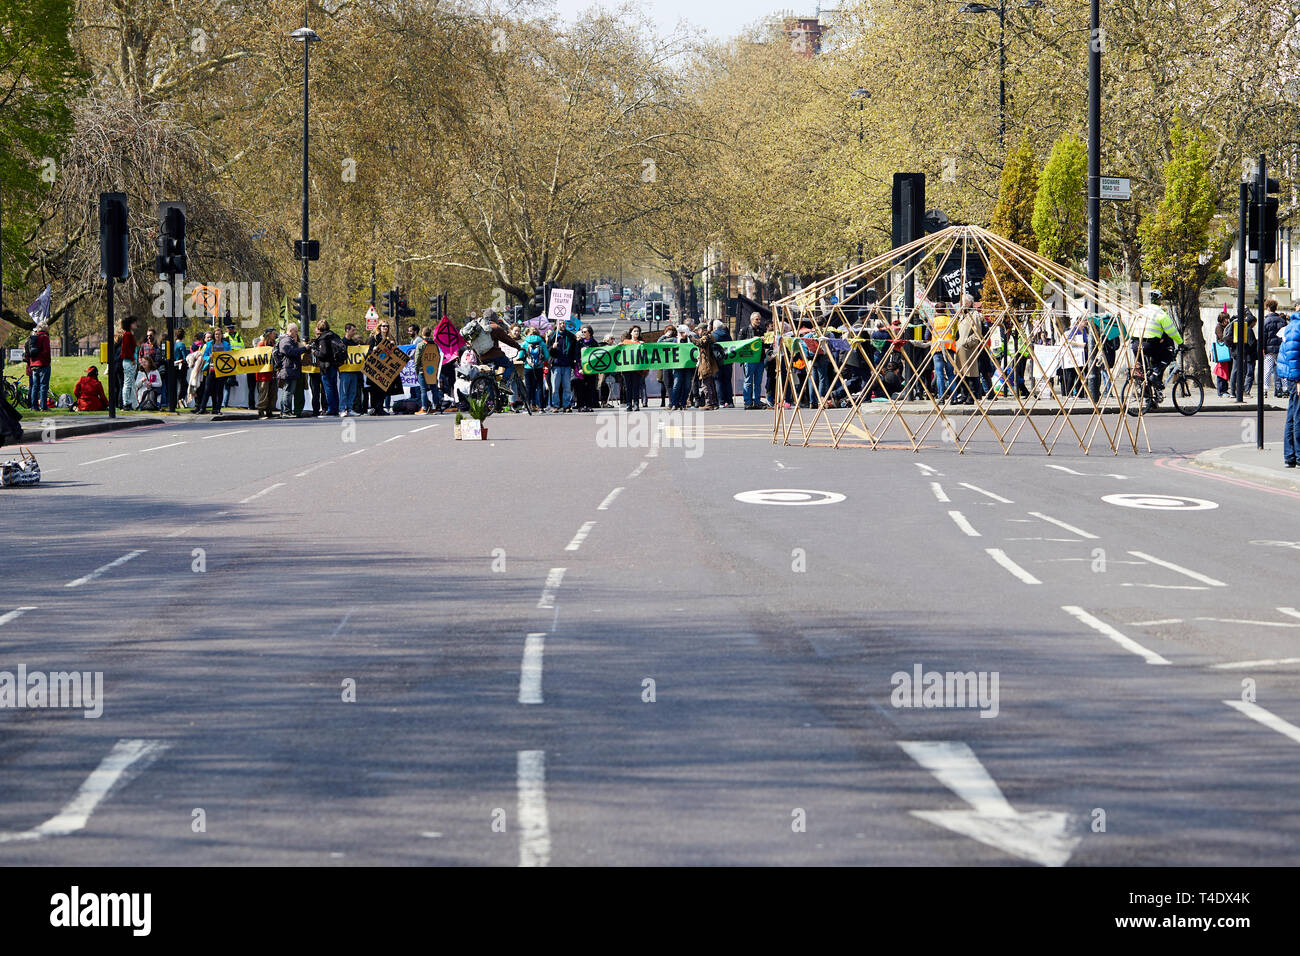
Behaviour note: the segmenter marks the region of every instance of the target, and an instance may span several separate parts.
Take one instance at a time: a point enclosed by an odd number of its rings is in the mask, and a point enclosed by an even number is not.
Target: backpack
[[[24,359],[33,360],[38,359],[41,354],[38,335],[34,333],[29,336],[25,344],[24,351]]]
[[[491,335],[490,324],[481,319],[474,319],[467,323],[461,330],[461,334],[464,339],[475,352],[482,353],[488,351],[493,347],[494,341]]]
[[[335,337],[330,339],[331,351],[330,360],[331,364],[337,367],[347,363],[348,357],[348,348],[345,342],[340,338]]]
[[[541,349],[536,343],[528,343],[526,346],[525,363],[528,367],[536,369],[542,367],[543,361],[543,354]]]

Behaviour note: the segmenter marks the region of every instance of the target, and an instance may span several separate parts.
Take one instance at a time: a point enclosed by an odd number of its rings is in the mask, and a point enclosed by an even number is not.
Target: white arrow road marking
[[[1009,499],[966,482],[959,482],[959,484],[968,489],[984,495],[1001,503],[1015,503]]]
[[[520,867],[544,867],[549,864],[551,844],[545,790],[545,750],[526,750],[517,752],[517,818],[521,830],[520,847]]]
[[[1037,585],[1042,583],[1041,581],[1014,561],[1002,549],[987,548],[985,552],[1001,566],[1007,570],[1024,583],[1032,585]]]
[[[1047,866],[1063,866],[1081,840],[1081,835],[1069,835],[1069,814],[1049,810],[1021,812],[1014,809],[967,744],[953,741],[901,741],[898,746],[974,809],[970,810],[911,811],[912,815],[965,836],[1014,856]]]
[[[144,553],[146,549],[132,551],[99,568],[84,576],[67,583],[64,587],[71,588],[76,587],[89,582],[99,577],[108,571],[129,561]]]
[[[944,503],[950,502],[950,499],[938,482],[931,482],[930,485],[932,491],[939,502]]]
[[[59,814],[35,828],[17,833],[0,833],[0,843],[40,839],[44,837],[68,835],[84,828],[95,809],[114,790],[120,787],[143,770],[168,748],[169,744],[158,740],[120,739],[109,753],[83,783],[74,797]]]
[[[518,700],[522,704],[543,704],[542,687],[543,657],[545,632],[527,634],[522,660]]]
[[[1223,703],[1235,709],[1254,720],[1282,734],[1295,742],[1300,743],[1300,728],[1254,703],[1240,700],[1224,700]]]
[[[1097,535],[1085,531],[1058,519],[1049,516],[1040,512],[1029,512],[1030,515],[1053,524],[1080,536],[1086,539],[1098,539]]]
[[[1061,606],[1063,610],[1085,624],[1112,640],[1125,649],[1144,658],[1148,664],[1159,665],[1168,665],[1170,662],[1154,652],[1144,647],[1110,625],[1077,606]]]
[[[1130,550],[1128,553],[1133,556],[1176,572],[1207,585],[1218,587],[1227,587],[1226,583],[1176,564],[1139,551]]]
[[[15,609],[4,614],[0,615],[0,625],[6,624],[22,616],[25,612],[37,609],[35,606],[23,606]]]
[[[1047,467],[1078,476],[1094,476],[1114,478],[1122,480],[1126,480],[1128,476],[1120,474],[1112,474],[1090,475],[1076,471],[1064,466],[1053,464],[1048,464]]]
[[[916,466],[922,470],[923,474],[927,476],[938,475],[937,470],[930,466],[919,462],[915,462]]]
[[[1277,609],[1279,612],[1293,617],[1300,618],[1300,611],[1291,607],[1278,607]]]

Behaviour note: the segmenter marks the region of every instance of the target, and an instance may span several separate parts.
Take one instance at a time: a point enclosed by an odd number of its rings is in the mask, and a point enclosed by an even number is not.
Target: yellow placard
[[[217,377],[225,377],[230,375],[249,374],[268,370],[271,366],[271,346],[262,346],[252,348],[212,353],[212,367]]]
[[[101,342],[99,349],[99,362],[105,365],[108,361],[108,342]]]
[[[362,372],[368,348],[368,345],[362,345],[348,344],[348,362],[339,366],[339,372]]]

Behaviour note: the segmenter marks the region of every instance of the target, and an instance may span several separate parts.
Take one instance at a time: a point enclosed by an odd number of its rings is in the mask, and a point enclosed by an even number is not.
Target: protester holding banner
[[[50,339],[48,333],[48,324],[42,320],[35,327],[24,349],[29,379],[29,407],[35,410],[44,410],[48,399],[51,368],[52,364]]]
[[[277,392],[274,367],[270,362],[258,369],[254,376],[257,387],[257,419],[272,419]],[[276,343],[275,329],[267,328],[263,333],[258,342],[259,346],[267,347],[273,349]]]
[[[361,370],[339,370],[340,417],[356,416],[360,412],[359,403],[364,396],[363,389],[363,376]],[[345,325],[343,341],[349,352],[360,344],[357,337],[358,331],[356,324],[350,322]]]
[[[624,407],[628,410],[637,410],[646,404],[645,399],[645,384],[646,370],[632,370],[620,372],[621,397]],[[643,343],[641,327],[637,326],[632,326],[622,340],[623,345],[637,346]]]
[[[338,366],[346,363],[348,358],[347,347],[337,334],[332,331],[326,319],[320,319],[316,326],[316,336],[312,343],[312,352],[314,363],[319,370],[324,396],[324,409],[320,409],[320,403],[316,404],[316,413],[334,417],[347,417],[340,414],[339,389],[339,375]]]
[[[197,402],[196,413],[203,413],[210,401],[212,405],[214,415],[221,415],[222,401],[225,383],[217,377],[212,358],[214,353],[230,351],[229,343],[224,340],[224,332],[219,328],[215,328],[211,334],[211,339],[206,341],[199,362],[202,386]]]
[[[533,411],[544,412],[543,385],[545,363],[551,358],[546,341],[535,329],[526,336],[521,344],[521,354],[523,361],[527,402]]]
[[[366,385],[370,405],[369,414],[374,415],[384,416],[389,414],[388,408],[391,401],[388,388],[371,380],[367,380]],[[381,322],[367,341],[368,348],[367,355],[374,353],[378,347],[391,341],[391,328],[388,322]]]
[[[577,339],[567,327],[557,325],[549,337],[548,344],[550,363],[551,406],[557,412],[569,413],[573,411],[574,401],[572,386],[574,368],[580,361],[580,348]]]

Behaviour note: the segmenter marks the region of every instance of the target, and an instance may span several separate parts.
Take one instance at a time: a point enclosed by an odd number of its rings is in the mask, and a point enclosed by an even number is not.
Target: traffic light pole
[[[302,261],[301,294],[302,321],[304,326],[310,321],[309,290],[309,263],[308,252],[309,230],[309,59],[310,41],[304,40],[303,45],[304,56],[303,97],[302,196],[301,222],[302,228]],[[308,329],[300,328],[301,341],[305,342],[309,340]],[[304,28],[306,25],[306,15],[304,15]]]
[[[1247,254],[1247,247],[1249,243],[1248,218],[1248,205],[1250,201],[1250,185],[1244,181],[1240,185],[1239,208],[1239,236],[1237,318],[1234,327],[1234,338],[1239,340],[1233,342],[1234,374],[1233,396],[1236,402],[1244,403],[1245,362],[1246,358],[1245,309]]]
[[[1265,340],[1263,324],[1264,318],[1266,255],[1264,246],[1266,231],[1266,211],[1268,188],[1265,153],[1260,153],[1258,163],[1257,185],[1255,198],[1258,204],[1256,245],[1258,250],[1256,261],[1257,298],[1258,302],[1257,361],[1255,384],[1257,391],[1257,429],[1257,449],[1264,450],[1264,366]]]

